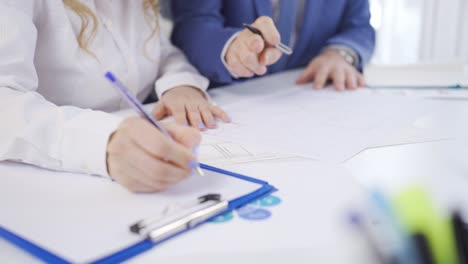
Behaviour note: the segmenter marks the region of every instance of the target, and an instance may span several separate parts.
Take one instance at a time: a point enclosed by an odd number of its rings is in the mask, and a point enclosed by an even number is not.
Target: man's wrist
[[[336,51],[344,60],[350,64],[355,67],[358,67],[359,63],[359,57],[358,55],[353,49],[343,45],[331,45],[326,47],[323,51],[323,52],[331,50]]]
[[[233,78],[237,79],[240,77],[233,73],[228,64],[226,59],[226,55],[231,45],[238,36],[240,33],[241,32],[237,32],[231,36],[226,42],[221,53],[221,60],[223,64]]]

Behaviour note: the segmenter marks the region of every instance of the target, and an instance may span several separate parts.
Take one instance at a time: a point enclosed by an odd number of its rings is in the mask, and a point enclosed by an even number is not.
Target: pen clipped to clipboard
[[[213,217],[227,210],[229,205],[228,200],[223,200],[220,194],[208,194],[198,198],[194,201],[181,205],[176,205],[175,208],[167,207],[158,215],[154,217],[138,221],[138,222],[130,226],[130,231],[136,234],[145,236],[153,242],[158,242],[173,236],[185,230],[191,229]]]

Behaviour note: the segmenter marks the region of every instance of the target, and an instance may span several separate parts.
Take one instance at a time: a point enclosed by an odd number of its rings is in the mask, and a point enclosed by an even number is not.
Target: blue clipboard
[[[213,167],[205,164],[201,164],[201,168],[207,170],[255,183],[259,184],[260,188],[248,194],[233,200],[229,201],[227,209],[188,229],[183,230],[165,239],[155,242],[149,239],[145,239],[138,243],[122,250],[92,262],[91,263],[99,264],[118,263],[128,260],[165,242],[175,237],[191,230],[215,218],[235,209],[239,208],[278,190],[267,182],[243,175]],[[67,264],[72,262],[52,253],[41,247],[11,232],[0,226],[0,237],[13,244],[19,248],[27,252],[37,258],[47,263],[62,263]]]

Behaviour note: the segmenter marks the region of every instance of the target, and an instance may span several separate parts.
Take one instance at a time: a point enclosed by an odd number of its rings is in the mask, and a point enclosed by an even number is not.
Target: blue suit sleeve
[[[172,40],[175,45],[183,50],[189,60],[202,74],[210,79],[213,83],[222,84],[227,84],[233,82],[233,79],[221,60],[221,54],[225,44],[233,34],[243,29],[239,28],[224,27],[224,17],[222,13],[223,4],[221,0],[172,0],[171,4],[174,23],[174,30],[172,36]]]
[[[340,26],[339,33],[327,41],[327,45],[344,45],[351,48],[356,51],[359,57],[359,64],[358,68],[362,70],[364,66],[370,59],[373,53],[375,44],[375,32],[370,23],[370,15],[369,0],[353,0],[351,1],[347,1],[346,8],[344,13],[342,22]]]

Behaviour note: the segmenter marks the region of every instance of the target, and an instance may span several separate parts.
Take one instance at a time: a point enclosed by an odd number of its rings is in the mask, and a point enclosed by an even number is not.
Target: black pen
[[[293,52],[291,48],[286,45],[282,43],[280,43],[274,46],[283,53],[287,55],[291,55]],[[244,23],[243,26],[253,33],[259,35],[264,39],[262,32],[258,29],[248,24]]]
[[[430,248],[429,243],[425,235],[421,233],[417,233],[410,236],[413,242],[417,252],[419,256],[419,262],[415,262],[417,263],[426,264],[434,264],[435,262],[434,257],[432,253]]]

